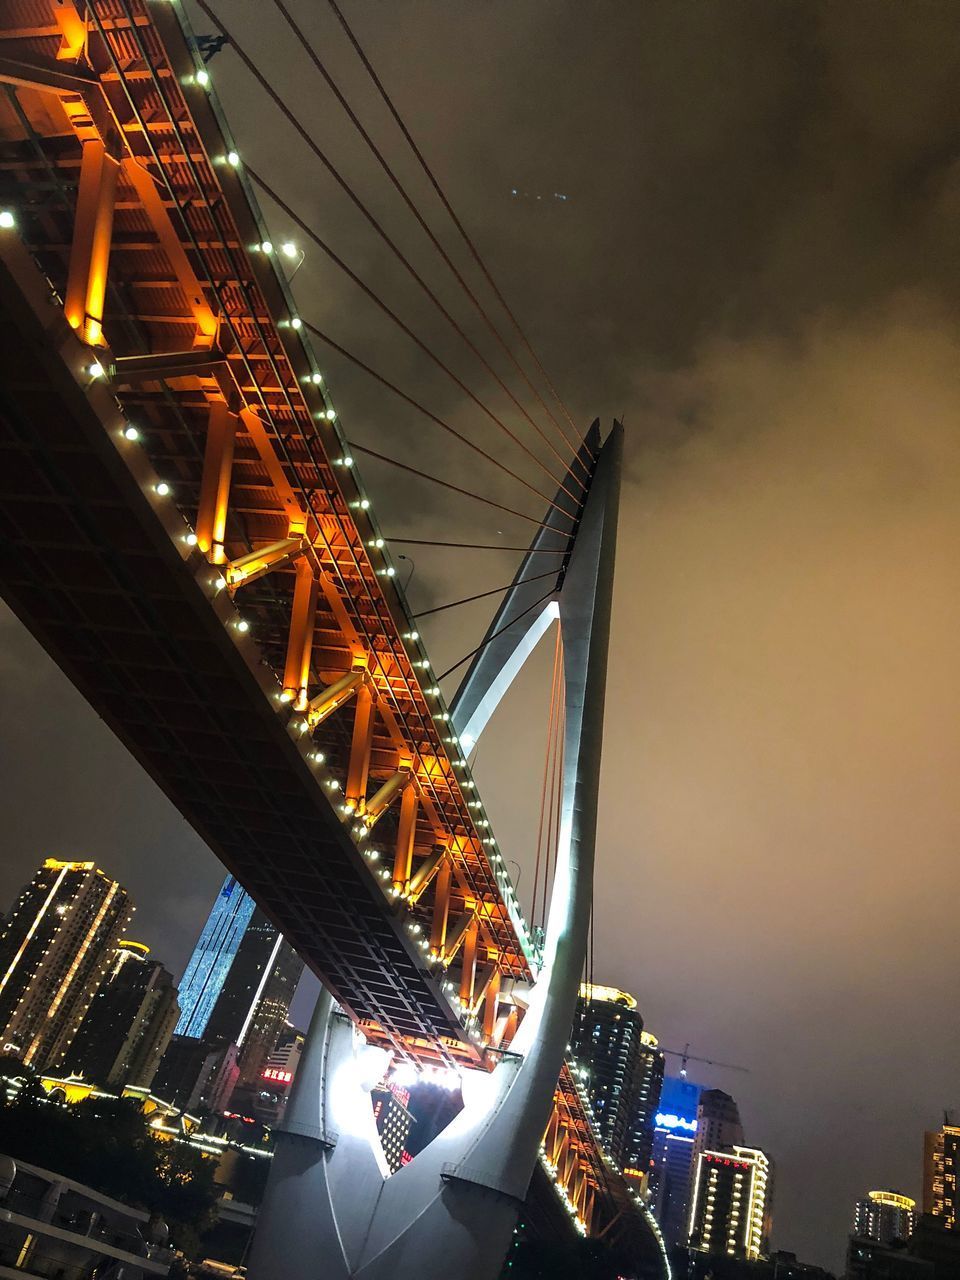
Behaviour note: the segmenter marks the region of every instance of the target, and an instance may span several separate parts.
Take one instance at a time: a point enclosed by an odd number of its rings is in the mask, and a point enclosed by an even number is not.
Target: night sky
[[[855,1199],[876,1186],[919,1194],[922,1130],[959,1102],[956,925],[960,695],[955,648],[960,625],[960,380],[957,357],[960,334],[960,29],[949,3],[656,2],[364,0],[345,11],[580,423],[624,415],[627,441],[599,830],[596,977],[634,991],[647,1024],[666,1045],[749,1067],[750,1075],[692,1068],[690,1074],[737,1096],[748,1136],[777,1160],[775,1245],[838,1268]],[[92,857],[126,883],[139,907],[136,930],[179,973],[222,875],[217,862],[7,612],[0,612],[0,895],[6,905],[43,855]],[[519,432],[522,422],[227,49],[209,64],[241,152]],[[267,1],[220,4],[220,10],[331,157],[463,322],[472,320],[467,303]],[[300,311],[533,481],[540,474],[307,243],[295,284]],[[477,774],[504,851],[521,865],[521,897],[531,885],[551,654],[524,673],[479,748]],[[349,436],[537,515],[538,503],[318,345],[318,355]],[[369,462],[361,467],[386,533],[521,544],[526,526]],[[468,262],[361,74],[326,6],[299,0],[295,12],[458,261]],[[508,582],[517,556],[409,548],[415,609]],[[487,600],[423,626],[439,671],[476,645],[494,609]],[[292,229],[263,201],[277,242]]]

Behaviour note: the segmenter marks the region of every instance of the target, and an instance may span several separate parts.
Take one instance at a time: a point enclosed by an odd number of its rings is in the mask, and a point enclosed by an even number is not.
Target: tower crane
[[[687,1078],[687,1061],[693,1061],[723,1069],[749,1073],[749,1068],[740,1065],[730,1064],[691,1054],[689,1041],[683,1051],[672,1050],[658,1046],[663,1054],[681,1058],[680,1069],[680,1077]]]

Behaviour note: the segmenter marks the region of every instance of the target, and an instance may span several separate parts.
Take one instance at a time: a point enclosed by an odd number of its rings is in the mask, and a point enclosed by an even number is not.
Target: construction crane
[[[681,1077],[686,1078],[688,1061],[693,1061],[723,1069],[749,1073],[749,1069],[743,1066],[721,1062],[690,1054],[690,1043],[688,1042],[683,1051],[671,1050],[658,1046],[663,1054],[681,1058],[680,1073]]]

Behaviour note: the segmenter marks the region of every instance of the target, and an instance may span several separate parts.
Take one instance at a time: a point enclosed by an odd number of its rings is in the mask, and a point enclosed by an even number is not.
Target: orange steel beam
[[[67,321],[89,345],[103,345],[102,326],[114,213],[114,203],[119,165],[100,138],[91,138],[83,143],[80,179],[64,309]]]
[[[198,545],[214,564],[222,564],[225,560],[224,541],[237,426],[237,419],[224,401],[214,400],[210,405],[196,531]]]
[[[460,999],[468,1005],[472,1005],[476,977],[477,957],[479,934],[479,924],[475,914],[467,927],[463,939],[463,958],[460,987]]]
[[[423,895],[438,872],[447,854],[446,848],[441,846],[429,855],[409,878],[405,896],[409,905],[415,905]]]
[[[124,174],[134,188],[187,300],[197,325],[195,347],[213,347],[218,334],[218,321],[206,298],[203,290],[186,254],[153,178],[138,158],[130,156],[123,160]]]
[[[488,1040],[493,1040],[497,1023],[499,1008],[499,994],[502,980],[500,970],[493,968],[484,998],[483,1019],[483,1033]]]
[[[345,791],[346,805],[352,809],[362,809],[366,796],[376,717],[376,702],[369,683],[363,683],[357,688],[355,715]]]
[[[413,773],[407,765],[397,770],[378,790],[364,806],[362,812],[366,825],[371,826],[386,812],[392,802],[413,780]]]
[[[62,43],[56,55],[59,60],[75,60],[83,53],[87,39],[87,25],[78,12],[73,0],[52,0],[54,8],[54,17],[62,36]]]
[[[402,892],[406,890],[410,877],[419,805],[419,797],[415,787],[409,787],[404,790],[401,801],[393,874],[394,887]]]
[[[317,604],[318,586],[312,566],[305,558],[296,563],[296,577],[281,697],[284,701],[292,701],[296,710],[302,711],[306,709]]]
[[[431,952],[442,955],[444,951],[449,914],[452,871],[451,863],[444,849],[436,875],[436,887],[431,925],[430,944]]]
[[[303,554],[303,538],[299,536],[286,538],[250,552],[229,562],[225,567],[224,576],[228,586],[233,589],[256,580],[272,570],[285,566]]]
[[[365,673],[361,668],[348,673],[339,680],[329,686],[309,701],[306,710],[306,718],[310,728],[316,728],[333,712],[353,695],[364,680]]]

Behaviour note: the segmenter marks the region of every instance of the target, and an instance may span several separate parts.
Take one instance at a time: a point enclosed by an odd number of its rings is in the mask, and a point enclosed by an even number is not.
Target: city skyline
[[[597,972],[635,995],[662,1044],[750,1067],[741,1100],[751,1141],[776,1155],[779,1242],[834,1265],[853,1201],[868,1187],[896,1186],[920,1200],[916,1135],[954,1105],[960,1033],[951,1020],[950,902],[960,831],[952,795],[960,757],[953,636],[958,626],[956,386],[955,141],[960,40],[949,12],[881,4],[882,20],[864,25],[857,6],[809,5],[805,22],[791,9],[733,4],[722,14],[683,5],[593,23],[571,6],[514,13],[498,2],[458,17],[427,0],[407,10],[401,40],[368,15],[360,33],[450,188],[461,196],[553,369],[561,369],[576,420],[626,414],[627,461],[608,703],[596,904]],[[138,904],[137,933],[180,974],[224,871],[5,610],[0,625],[5,906],[41,858],[94,859],[118,877]],[[476,773],[501,843],[522,869],[521,896],[531,893],[536,812],[521,767],[542,754],[539,730],[550,670],[532,668],[480,746]],[[244,154],[304,208],[321,207],[332,238],[355,244],[350,220],[252,92],[229,48],[212,69]],[[507,581],[515,563],[505,554],[481,565],[417,547],[402,571],[418,611]],[[480,542],[503,532],[444,499],[414,494],[371,462],[361,464],[385,527],[416,539],[454,515]],[[310,250],[296,276],[297,295],[335,319],[348,347],[381,333]],[[332,356],[325,370],[346,422],[368,425],[374,446],[410,426]],[[484,601],[421,624],[440,671],[469,652],[490,616]],[[410,449],[463,481],[467,464],[411,429]],[[422,394],[466,429],[467,406],[424,376]],[[290,71],[272,35],[261,54],[279,83]],[[511,192],[562,192],[546,212]],[[363,242],[365,261],[378,274],[384,261]],[[706,1084],[727,1089],[730,1077],[707,1070]],[[625,77],[624,48],[637,51]]]

